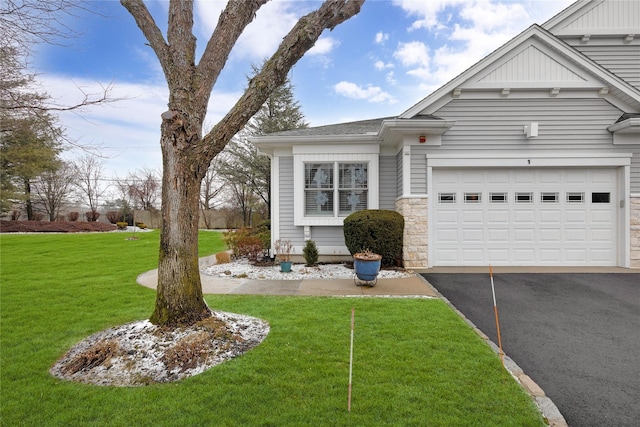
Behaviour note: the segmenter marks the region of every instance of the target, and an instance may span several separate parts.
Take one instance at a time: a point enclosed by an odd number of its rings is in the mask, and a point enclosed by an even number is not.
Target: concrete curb
[[[545,422],[552,427],[568,427],[567,422],[551,399],[547,397],[543,389],[528,376],[524,372],[510,357],[503,353],[504,359],[504,365],[507,370],[512,376],[529,395],[540,411]],[[488,336],[484,333],[460,311],[443,295],[425,279],[422,275],[418,274],[440,299],[447,303],[490,347],[500,357],[500,350],[498,346],[488,338]]]

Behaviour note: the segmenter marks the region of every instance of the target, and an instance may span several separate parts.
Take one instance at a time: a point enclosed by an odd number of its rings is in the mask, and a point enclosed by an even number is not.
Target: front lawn
[[[75,343],[102,329],[148,317],[152,312],[155,292],[135,284],[136,275],[156,267],[159,232],[138,233],[139,240],[126,240],[127,233],[27,235],[0,234],[0,421],[1,425],[76,426],[98,425],[121,426],[343,426],[404,425],[437,426],[544,426],[540,414],[524,391],[503,371],[498,356],[440,300],[306,297],[278,297],[235,295],[206,296],[211,308],[259,317],[271,322],[271,332],[262,344],[243,356],[178,383],[126,388],[92,386],[61,381],[49,375],[50,366]],[[351,307],[356,309],[352,412],[347,413],[347,394]],[[224,248],[218,232],[201,232],[201,255],[208,255]]]

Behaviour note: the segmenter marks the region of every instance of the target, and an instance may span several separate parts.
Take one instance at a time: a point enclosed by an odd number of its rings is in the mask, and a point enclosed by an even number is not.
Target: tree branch
[[[246,91],[224,118],[203,138],[203,148],[205,157],[210,159],[214,157],[224,148],[226,144],[250,119],[261,107],[268,98],[270,93],[284,82],[289,71],[306,52],[314,46],[324,29],[331,29],[355,15],[359,12],[364,0],[326,0],[319,9],[301,18],[283,40],[278,49],[264,65],[260,73],[251,80]]]
[[[125,7],[134,18],[138,26],[143,33],[145,37],[149,42],[151,47],[156,54],[163,69],[166,78],[169,80],[170,74],[170,62],[169,47],[165,41],[163,36],[146,6],[142,0],[121,0],[121,4]]]
[[[209,41],[201,58],[196,71],[198,83],[195,88],[197,98],[203,101],[206,106],[211,94],[212,88],[225,65],[231,51],[240,36],[248,24],[254,19],[259,8],[270,0],[230,0],[224,10],[220,15],[217,25]]]

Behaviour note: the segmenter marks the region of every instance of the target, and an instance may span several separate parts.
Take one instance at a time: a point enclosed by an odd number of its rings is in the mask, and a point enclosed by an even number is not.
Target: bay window
[[[377,179],[378,155],[362,154],[304,155],[296,156],[294,163],[294,176],[301,178],[294,180],[294,189],[295,225],[341,225],[344,218],[354,212],[361,210],[378,208],[378,200],[377,193],[371,193],[377,189]]]

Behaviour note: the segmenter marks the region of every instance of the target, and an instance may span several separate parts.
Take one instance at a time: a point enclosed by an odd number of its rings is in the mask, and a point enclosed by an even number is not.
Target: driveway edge
[[[511,375],[531,398],[538,408],[542,415],[545,422],[552,427],[568,427],[567,422],[557,407],[550,398],[546,396],[545,391],[527,375],[524,372],[510,357],[503,353],[504,359],[504,366]],[[500,349],[494,342],[460,311],[425,278],[422,274],[418,273],[417,276],[421,278],[433,291],[442,300],[453,309],[489,346],[499,357],[500,355]]]

